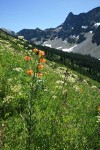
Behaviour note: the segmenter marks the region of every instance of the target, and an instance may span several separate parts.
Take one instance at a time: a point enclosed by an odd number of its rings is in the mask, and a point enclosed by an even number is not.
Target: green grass
[[[1,37],[0,40],[0,117],[0,149],[3,150],[67,150],[100,150],[100,120],[96,117],[99,116],[100,118],[100,111],[96,109],[100,106],[100,84],[84,76],[61,65],[51,61],[47,60],[44,66],[43,72],[44,74],[42,78],[37,77],[33,78],[26,73],[27,69],[32,69],[35,73],[39,57],[30,51],[28,53],[23,45],[23,41],[11,39],[12,40],[6,39],[6,40]],[[25,62],[24,57],[29,54],[32,58],[30,62]],[[16,43],[18,44],[16,47]]]

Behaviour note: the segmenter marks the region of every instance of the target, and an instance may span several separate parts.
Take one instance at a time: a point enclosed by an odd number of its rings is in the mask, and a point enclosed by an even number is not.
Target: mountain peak
[[[67,15],[69,16],[73,16],[74,15],[73,12],[71,12]]]
[[[69,19],[73,17],[75,15],[71,12],[70,12],[67,17]]]
[[[42,30],[41,29],[37,27],[36,30],[38,31]]]

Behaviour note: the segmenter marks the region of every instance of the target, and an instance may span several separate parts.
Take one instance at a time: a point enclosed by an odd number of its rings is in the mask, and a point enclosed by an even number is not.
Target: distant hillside
[[[0,30],[1,30],[6,33],[14,37],[17,37],[17,35],[14,31],[4,28],[0,28]]]

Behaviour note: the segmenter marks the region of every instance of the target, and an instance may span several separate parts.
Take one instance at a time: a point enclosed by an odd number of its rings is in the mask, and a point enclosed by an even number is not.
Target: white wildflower
[[[87,85],[88,85],[88,83],[84,78],[83,82]]]
[[[12,96],[6,96],[5,98],[4,96],[3,103],[10,103],[12,100],[13,99],[15,98]]]
[[[66,68],[62,67],[58,67],[58,69],[66,71]]]
[[[18,72],[22,72],[24,70],[21,68],[13,68],[13,70]]]
[[[39,83],[43,81],[42,79],[38,79],[37,82],[39,82]]]
[[[58,88],[58,86],[55,86],[55,88]]]
[[[61,78],[64,79],[65,77],[65,75],[61,75]]]
[[[45,91],[45,92],[49,90],[47,88],[43,90]]]
[[[21,84],[17,84],[19,85],[10,86],[12,87],[10,88],[13,93],[17,93],[20,92],[20,91],[22,88]]]
[[[76,79],[78,79],[78,76],[74,74],[71,74],[71,78],[72,77]]]
[[[71,83],[75,83],[76,80],[74,80],[76,79],[70,76],[67,78],[67,81]]]
[[[93,89],[97,89],[98,88],[94,85],[90,87]]]
[[[95,122],[100,123],[100,116],[95,116],[97,117],[97,121]]]
[[[12,82],[13,80],[14,79],[10,78],[6,80],[8,81],[7,82],[8,84]]]
[[[27,50],[31,53],[33,51],[31,50]]]
[[[24,44],[24,41],[21,41],[21,44]]]
[[[58,97],[55,95],[53,95],[52,98],[55,99]]]
[[[27,42],[27,40],[25,39],[22,40],[25,42]]]
[[[24,45],[20,45],[21,48],[24,48]]]
[[[80,92],[80,88],[76,85],[74,85],[73,88],[74,88],[76,92]]]
[[[24,36],[18,36],[18,39],[22,40],[23,38],[24,40]]]
[[[56,81],[57,84],[64,84],[64,81],[60,80]]]
[[[10,44],[9,43],[9,41],[5,41],[6,44]],[[8,45],[6,45],[6,46],[7,46]]]
[[[61,86],[55,86],[55,88],[60,89],[63,87]]]
[[[63,96],[65,94],[67,94],[67,90],[66,89],[62,91]]]
[[[31,44],[27,45],[31,48],[32,48],[32,45]]]
[[[13,39],[12,41],[16,42],[17,40],[18,39]]]
[[[28,49],[28,47],[25,47],[25,49]]]
[[[95,116],[99,119],[100,119],[100,116]]]

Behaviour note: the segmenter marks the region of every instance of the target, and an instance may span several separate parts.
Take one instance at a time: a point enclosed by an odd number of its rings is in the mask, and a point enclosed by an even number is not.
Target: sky
[[[12,30],[16,32],[20,31],[22,29],[34,29],[38,27],[38,28],[43,29],[50,28],[54,28],[58,26],[63,23],[70,12],[73,12],[73,14],[77,14],[90,11],[92,9],[96,7],[100,6],[100,0],[0,0],[0,27],[1,27]]]

